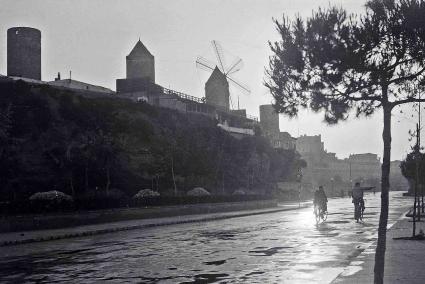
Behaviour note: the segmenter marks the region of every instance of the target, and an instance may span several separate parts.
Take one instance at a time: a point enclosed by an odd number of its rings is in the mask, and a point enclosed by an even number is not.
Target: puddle
[[[253,253],[258,255],[261,256],[271,256],[277,253],[279,253],[280,250],[287,248],[293,248],[291,247],[273,247],[268,249],[262,250],[253,250],[249,251],[249,253]]]
[[[221,265],[227,262],[225,261],[227,260],[217,260],[219,261],[215,261],[203,262],[203,264],[208,265],[217,265],[215,266]]]
[[[199,274],[194,276],[195,279],[193,281],[185,282],[180,282],[180,284],[189,283],[212,283],[217,282],[221,280],[225,280],[222,278],[225,278],[229,276],[228,274],[222,273],[211,273],[207,274]]]

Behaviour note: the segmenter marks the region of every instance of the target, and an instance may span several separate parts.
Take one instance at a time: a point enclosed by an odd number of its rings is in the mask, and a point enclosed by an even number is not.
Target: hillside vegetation
[[[115,98],[86,98],[70,91],[59,90],[49,86],[30,85],[22,81],[0,83],[0,169],[1,201],[26,199],[35,192],[54,190],[62,191],[76,198],[95,192],[110,194],[120,193],[132,197],[139,189],[148,188],[158,191],[163,195],[183,194],[194,187],[201,186],[214,194],[227,195],[241,188],[261,194],[270,193],[276,181],[293,180],[302,162],[294,151],[275,151],[262,136],[247,137],[240,140],[234,138],[216,126],[217,121],[202,115],[181,113],[168,109],[156,108],[144,103],[137,103]]]

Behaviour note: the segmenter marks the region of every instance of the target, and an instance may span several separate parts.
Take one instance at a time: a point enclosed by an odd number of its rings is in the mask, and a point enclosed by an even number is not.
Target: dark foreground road
[[[349,265],[362,251],[376,240],[376,231],[379,215],[379,195],[368,194],[366,200],[365,223],[357,223],[352,220],[352,205],[350,199],[331,199],[328,206],[330,214],[326,223],[316,225],[312,212],[312,208],[209,222],[177,225],[107,234],[97,236],[32,244],[1,248],[0,261],[0,281],[7,283],[129,283],[234,283],[329,283]],[[400,193],[391,193],[389,224],[393,224],[412,202],[408,199],[401,197]]]

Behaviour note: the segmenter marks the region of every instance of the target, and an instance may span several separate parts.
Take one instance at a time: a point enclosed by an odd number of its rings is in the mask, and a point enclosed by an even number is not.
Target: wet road
[[[83,238],[63,240],[1,248],[0,261],[0,280],[5,283],[132,283],[292,283],[330,283],[359,254],[376,239],[376,232],[379,216],[379,195],[368,194],[366,198],[366,207],[364,223],[357,223],[352,220],[353,210],[350,199],[331,199],[328,204],[329,216],[327,222],[316,225],[311,208],[209,222],[177,225],[114,233]],[[407,208],[411,201],[402,197],[400,193],[391,193],[389,224],[394,223]]]

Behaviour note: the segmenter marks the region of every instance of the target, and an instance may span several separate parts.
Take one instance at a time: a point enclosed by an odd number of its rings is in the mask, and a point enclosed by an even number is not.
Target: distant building
[[[279,116],[274,109],[273,105],[269,104],[270,105],[260,105],[259,109],[260,115],[260,123],[261,129],[263,136],[267,138],[270,142],[273,148],[280,149],[291,150],[295,150],[296,139],[291,136],[288,132],[280,132],[279,121]]]
[[[293,137],[287,132],[279,132],[278,137],[278,139],[274,140],[273,147],[275,148],[289,150],[295,150],[296,148],[296,143],[297,139]]]
[[[126,79],[116,79],[116,90],[119,95],[123,95],[136,101],[145,101],[153,94],[159,95],[162,91],[161,87],[157,86],[155,83],[155,62],[154,57],[140,40],[138,40],[133,48],[126,57]]]
[[[351,174],[351,180],[358,179],[379,179],[381,172],[381,164],[380,160],[376,154],[368,153],[362,154],[354,154],[350,155],[346,161],[349,165]]]
[[[145,46],[139,39],[134,47],[126,58],[126,78],[128,79],[143,78],[147,80],[152,83],[155,83],[155,62],[154,57]]]
[[[335,190],[340,190],[339,186],[344,183],[349,187],[355,182],[360,182],[364,185],[375,186],[379,187],[379,180],[381,172],[381,163],[379,157],[375,154],[370,153],[358,154],[353,154],[348,157],[350,158],[342,159],[337,158],[335,153],[327,152],[324,148],[324,144],[321,140],[321,135],[312,136],[302,135],[296,139],[296,149],[300,154],[302,159],[306,161],[307,166],[303,171],[303,181],[312,183],[314,185],[324,185]]]
[[[20,77],[37,80],[41,80],[41,33],[38,29],[27,27],[14,27],[7,30],[7,75],[9,76]]]
[[[210,104],[222,109],[226,110],[230,110],[229,101],[230,94],[229,91],[229,84],[225,75],[216,67],[205,84],[205,92],[206,104]]]
[[[260,105],[259,109],[260,115],[260,124],[263,132],[265,136],[276,136],[279,132],[279,116],[276,112],[273,106],[274,105],[268,104],[270,105]]]
[[[238,109],[236,110],[231,110],[232,113],[239,116],[243,117],[247,117],[246,109]]]
[[[311,165],[315,165],[319,163],[322,159],[324,151],[324,144],[321,140],[321,135],[311,136],[303,135],[298,137],[296,141],[296,149],[301,155],[304,160],[306,160],[307,164]]]
[[[48,82],[49,85],[66,88],[76,90],[80,90],[109,94],[114,94],[115,92],[110,89],[104,87],[91,84],[71,79],[65,79],[59,80],[59,79],[54,81]]]

